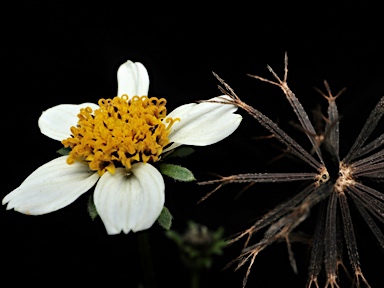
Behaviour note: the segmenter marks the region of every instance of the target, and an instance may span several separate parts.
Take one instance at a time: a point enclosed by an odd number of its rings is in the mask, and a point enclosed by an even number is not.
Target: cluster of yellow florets
[[[132,164],[138,162],[154,162],[158,161],[165,145],[169,143],[168,135],[171,126],[177,119],[166,118],[167,126],[162,122],[166,115],[166,100],[153,97],[152,98],[135,96],[130,100],[125,94],[121,97],[116,97],[112,99],[100,99],[98,103],[100,108],[93,111],[90,107],[82,108],[78,116],[79,119],[76,127],[72,126],[71,129],[72,137],[62,140],[63,146],[72,148],[66,163],[70,164],[76,161],[80,161],[87,162],[91,170],[98,171],[100,176],[106,171],[113,173],[118,163],[130,170]]]

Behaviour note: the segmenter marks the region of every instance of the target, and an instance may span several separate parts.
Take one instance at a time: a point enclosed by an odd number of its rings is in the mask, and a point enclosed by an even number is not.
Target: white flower
[[[161,154],[183,144],[202,146],[213,144],[225,138],[235,131],[242,119],[241,115],[233,113],[238,109],[233,105],[214,103],[187,104],[179,107],[164,117],[165,99],[150,98],[140,95],[147,95],[149,86],[149,77],[146,69],[141,63],[128,61],[118,69],[118,96],[106,103],[99,101],[99,105],[88,103],[78,105],[64,104],[53,107],[43,112],[38,122],[41,132],[50,138],[61,141],[72,149],[70,155],[59,157],[43,165],[33,172],[21,185],[4,197],[2,203],[7,205],[7,209],[13,209],[24,214],[37,215],[53,212],[70,204],[96,184],[94,195],[94,203],[108,234],[136,232],[150,228],[159,216],[164,205],[164,193],[165,187],[162,175],[150,162],[158,161]],[[157,103],[150,112],[156,114],[139,118],[132,116],[135,112],[132,107],[138,103],[139,115],[153,102]],[[76,128],[79,121],[85,121],[84,128]],[[141,132],[141,127],[146,127],[146,132]],[[115,112],[121,106],[123,111]],[[126,121],[133,124],[122,123],[128,117]],[[97,111],[101,116],[95,116]],[[89,124],[93,130],[88,129]]]

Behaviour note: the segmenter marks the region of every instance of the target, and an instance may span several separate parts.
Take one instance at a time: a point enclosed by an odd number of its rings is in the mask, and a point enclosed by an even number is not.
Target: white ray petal
[[[38,121],[38,123],[41,133],[55,140],[60,141],[70,137],[70,126],[76,126],[78,119],[77,115],[79,114],[81,108],[89,107],[94,110],[99,108],[99,106],[95,104],[91,103],[83,103],[81,104],[61,104],[48,109],[45,111],[43,111]]]
[[[118,86],[118,96],[122,96],[123,94],[127,94],[130,98],[134,96],[148,96],[149,82],[149,77],[146,69],[142,63],[138,62],[133,62],[128,60],[128,61],[121,65],[118,70],[117,74]]]
[[[175,118],[180,118],[180,121],[174,123],[169,134],[169,141],[177,143],[190,145],[203,146],[213,144],[225,138],[234,132],[238,127],[242,119],[242,116],[234,113],[237,109],[237,107],[233,105],[229,104],[211,103],[203,102],[198,104],[194,103],[183,105],[177,108],[168,115],[168,117]],[[223,99],[217,97],[210,100]],[[220,97],[229,97],[224,95]]]
[[[128,174],[125,168],[117,168],[114,174],[106,173],[101,177],[95,189],[94,196],[94,201],[96,209],[104,224],[108,234],[117,234],[122,231],[127,234],[132,230],[134,232],[144,230],[150,228],[159,216],[164,205],[165,197],[164,192],[165,188],[163,178],[159,171],[153,166],[147,163],[135,163]]]
[[[24,214],[39,215],[55,211],[64,207],[72,203],[81,195],[89,190],[97,181],[99,177],[97,173],[89,170],[88,166],[77,162],[71,165],[66,164],[67,155],[55,159],[41,166],[25,179],[23,183],[17,188],[4,197],[2,201],[3,206],[8,202],[7,209],[13,209]]]

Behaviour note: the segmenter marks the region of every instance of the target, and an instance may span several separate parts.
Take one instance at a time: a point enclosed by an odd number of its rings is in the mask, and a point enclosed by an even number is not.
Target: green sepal
[[[192,172],[186,168],[178,165],[166,163],[160,163],[159,166],[159,171],[163,174],[176,180],[186,182],[190,182],[196,180]]]
[[[56,152],[61,155],[64,156],[68,155],[70,152],[71,150],[72,149],[63,147],[58,150]]]
[[[87,209],[88,213],[92,220],[94,220],[98,215],[98,213],[95,206],[93,199],[93,195],[89,196],[87,204]]]
[[[190,155],[195,152],[195,149],[191,148],[193,147],[186,146],[182,146],[175,149],[174,150],[167,153],[162,157],[165,158],[180,157],[180,158],[189,156]]]
[[[169,209],[164,206],[157,220],[158,224],[166,230],[168,230],[171,228],[172,222],[173,217],[169,210]]]

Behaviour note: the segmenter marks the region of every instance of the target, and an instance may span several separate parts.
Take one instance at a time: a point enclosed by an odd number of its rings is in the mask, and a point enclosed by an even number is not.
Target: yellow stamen
[[[167,124],[167,127],[162,121],[166,116],[166,99],[153,97],[149,98],[146,96],[134,96],[130,101],[127,95],[120,97],[116,97],[112,99],[100,99],[98,103],[100,108],[93,111],[90,107],[82,108],[78,116],[79,120],[77,126],[72,126],[70,130],[73,136],[62,141],[63,145],[72,149],[67,159],[67,163],[71,164],[76,161],[80,161],[88,164],[91,170],[98,171],[99,176],[108,171],[113,174],[117,165],[126,167],[128,170],[135,162],[154,162],[158,161],[163,149],[169,142],[168,135],[174,122],[181,120],[178,118],[168,118],[164,120]]]

